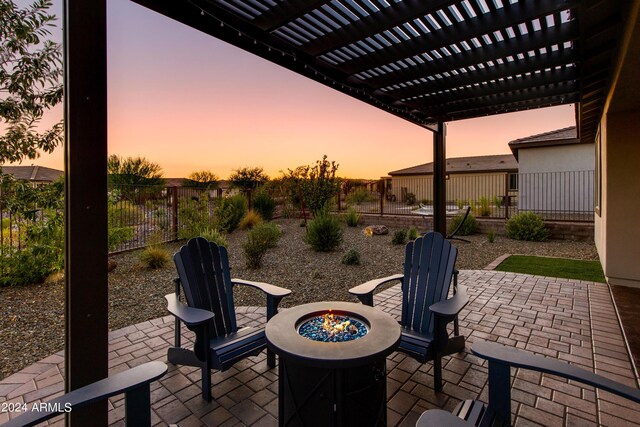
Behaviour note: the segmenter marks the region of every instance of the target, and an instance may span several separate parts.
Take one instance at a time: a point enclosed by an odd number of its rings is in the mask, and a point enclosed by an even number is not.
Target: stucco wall
[[[572,144],[570,145],[541,147],[533,148],[522,148],[518,150],[518,157],[519,173],[552,172],[579,171],[594,170],[595,158],[594,144]]]
[[[618,285],[627,285],[640,287],[640,227],[637,222],[640,208],[640,110],[620,113],[608,113],[602,127],[606,129],[602,139],[603,161],[603,197],[601,217],[596,224],[596,240],[604,271],[611,284]]]

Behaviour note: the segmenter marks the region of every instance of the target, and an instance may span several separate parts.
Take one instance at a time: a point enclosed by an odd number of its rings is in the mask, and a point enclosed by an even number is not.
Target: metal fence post
[[[178,239],[178,187],[172,187],[172,231],[173,239],[176,240]]]
[[[504,198],[505,214],[505,219],[508,219],[509,217],[510,195],[509,197],[509,173],[506,173],[505,176]]]
[[[384,204],[385,194],[386,188],[384,180],[380,180],[378,184],[380,189],[379,193],[380,195],[380,216],[384,216]]]

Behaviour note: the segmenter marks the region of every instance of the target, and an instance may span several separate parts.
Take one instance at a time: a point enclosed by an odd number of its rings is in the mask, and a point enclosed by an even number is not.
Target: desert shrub
[[[110,252],[118,248],[122,244],[127,242],[132,239],[134,235],[134,231],[133,227],[110,227],[108,230],[108,248]]]
[[[108,220],[109,226],[117,227],[121,227],[135,225],[143,219],[142,210],[138,208],[135,204],[127,200],[121,200],[116,202],[110,202],[108,205]]]
[[[265,220],[270,221],[273,217],[277,204],[275,199],[268,194],[268,193],[264,191],[259,191],[253,199],[253,209]]]
[[[216,243],[219,247],[220,246],[228,247],[228,242],[224,234],[216,228],[212,227],[206,227],[200,231],[199,235],[207,240],[207,241]]]
[[[282,211],[281,213],[282,217],[287,218],[292,218],[295,216],[296,210],[294,206],[292,204],[285,202],[282,207]]]
[[[239,224],[239,228],[243,230],[250,229],[254,227],[258,224],[262,222],[262,218],[260,214],[259,214],[252,209],[247,211],[242,219]]]
[[[365,188],[356,188],[350,192],[346,197],[347,204],[353,204],[360,205],[361,203],[372,202],[378,199]]]
[[[407,230],[403,229],[395,231],[395,232],[392,238],[392,243],[395,245],[401,245],[406,243],[407,237]]]
[[[248,205],[246,197],[242,195],[236,195],[231,197],[217,200],[214,210],[215,222],[219,229],[228,233],[233,232],[238,226],[247,211],[247,205]]]
[[[345,218],[346,224],[350,227],[356,227],[359,223],[361,216],[361,215],[352,208],[349,208],[346,213]]]
[[[496,235],[495,231],[493,228],[489,230],[487,234],[487,239],[489,243],[494,243]]]
[[[274,224],[264,223],[257,226],[248,233],[247,237],[247,241],[244,245],[244,251],[246,259],[246,264],[248,268],[260,268],[264,256],[269,248],[275,246],[280,232]]]
[[[281,229],[275,224],[266,222],[262,222],[254,227],[250,232],[252,238],[258,240],[263,243],[269,248],[277,247],[277,243],[282,233]]]
[[[406,195],[406,201],[407,205],[415,205],[416,203],[416,197],[414,193],[408,192]]]
[[[459,199],[456,199],[456,204],[458,209],[461,210],[463,209],[464,205],[464,201]]]
[[[356,249],[352,248],[342,257],[341,263],[347,265],[360,265],[360,255],[358,251]]]
[[[420,204],[425,205],[429,205],[431,202],[432,201],[426,198],[424,198],[420,200]]]
[[[140,256],[140,260],[145,267],[149,269],[158,269],[164,267],[170,260],[170,253],[163,247],[159,245],[153,245],[148,247],[141,252]]]
[[[29,246],[20,250],[11,246],[5,245],[0,250],[0,286],[22,285],[42,282],[47,276],[57,270],[51,266],[51,257],[49,252],[38,246]]]
[[[408,230],[407,235],[407,239],[410,241],[412,241],[418,238],[419,234],[416,228],[414,227],[412,227]]]
[[[209,226],[210,222],[209,213],[209,199],[206,195],[198,199],[188,199],[184,198],[178,201],[178,216],[179,224],[178,237],[182,239],[187,239],[198,236],[200,230]]]
[[[536,241],[546,241],[550,235],[550,231],[545,226],[542,217],[532,212],[520,212],[509,219],[506,224],[506,233],[507,237],[517,240]]]
[[[307,233],[305,237],[305,242],[309,244],[315,251],[322,252],[329,252],[334,250],[342,243],[343,237],[343,232],[341,228],[339,219],[335,216],[330,214],[326,207],[315,213],[314,219],[309,222],[307,228]]]
[[[476,214],[479,216],[489,216],[491,213],[490,202],[488,198],[484,196],[483,196],[479,198],[477,207],[476,208]]]
[[[461,228],[457,234],[465,236],[470,235],[476,233],[478,228],[478,224],[474,215],[470,212],[466,220]],[[452,218],[448,228],[448,232],[449,234],[453,233],[460,223],[464,218],[464,214],[458,214]]]
[[[492,200],[492,202],[496,209],[500,209],[502,205],[502,198],[499,196],[494,196]]]

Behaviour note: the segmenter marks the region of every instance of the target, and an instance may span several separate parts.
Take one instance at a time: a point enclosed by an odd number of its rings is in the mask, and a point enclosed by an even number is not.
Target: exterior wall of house
[[[570,144],[572,145],[524,148],[518,149],[519,167],[519,188],[518,209],[523,210],[530,210],[540,212],[562,211],[567,212],[593,212],[595,150],[593,144]]]
[[[594,238],[607,281],[612,285],[622,285],[640,287],[640,227],[637,220],[640,210],[640,99],[637,95],[640,91],[640,80],[637,75],[640,68],[640,5],[636,2],[630,10],[617,63],[615,78],[609,93],[600,125],[601,138],[600,161],[595,170],[601,171],[601,201],[595,200],[600,208],[596,215]]]
[[[508,194],[505,191],[507,172],[496,172],[492,173],[454,174],[448,174],[449,178],[446,183],[447,193],[447,202],[452,204],[461,199],[465,204],[470,200],[477,200],[482,197],[486,197],[491,201],[496,197],[502,197]],[[423,199],[433,201],[433,179],[432,175],[412,175],[410,176],[396,176],[392,177],[391,189],[389,192],[395,196],[398,201],[405,201],[406,193],[414,193],[418,202]],[[515,195],[515,192],[510,192],[509,195]]]
[[[610,284],[640,287],[640,229],[637,218],[640,211],[640,162],[640,144],[638,138],[640,134],[640,110],[628,112],[608,114],[601,123],[602,141],[602,199],[600,214],[596,215],[595,228],[595,241],[604,271]]]

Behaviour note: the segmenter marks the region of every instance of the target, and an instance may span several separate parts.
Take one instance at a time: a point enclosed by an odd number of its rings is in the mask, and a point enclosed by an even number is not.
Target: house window
[[[509,176],[509,191],[518,191],[518,174],[516,173],[510,173]]]

